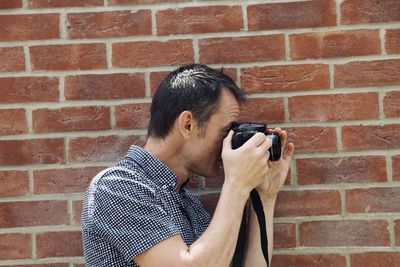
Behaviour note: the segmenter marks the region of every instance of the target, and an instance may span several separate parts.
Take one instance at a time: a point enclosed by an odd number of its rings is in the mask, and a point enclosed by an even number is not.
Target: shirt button
[[[162,188],[162,189],[166,190],[168,186],[167,185],[163,185]]]

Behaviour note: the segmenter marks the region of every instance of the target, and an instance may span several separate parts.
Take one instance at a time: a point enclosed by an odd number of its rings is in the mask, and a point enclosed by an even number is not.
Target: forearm
[[[239,189],[233,188],[228,185],[224,185],[221,192],[220,198],[215,211],[211,222],[208,228],[198,240],[191,245],[188,252],[196,266],[216,266],[220,267],[229,266],[233,256],[235,249],[244,207],[248,198],[248,194],[244,193]]]
[[[262,252],[261,245],[260,232],[259,223],[253,206],[251,203],[250,207],[249,220],[247,241],[243,266],[247,267],[256,266],[267,266]],[[273,217],[276,198],[272,199],[267,198],[260,196],[263,206],[264,213],[265,215],[266,229],[268,241],[268,247],[269,263],[271,263],[272,254],[273,248]]]

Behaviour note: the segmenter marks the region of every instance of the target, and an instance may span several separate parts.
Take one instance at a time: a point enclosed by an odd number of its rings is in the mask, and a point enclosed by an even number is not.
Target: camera
[[[235,123],[232,125],[232,129],[234,132],[232,139],[232,148],[235,149],[239,148],[241,146],[254,135],[258,132],[264,133],[267,137],[271,139],[272,145],[268,150],[270,154],[269,161],[278,161],[281,156],[281,141],[279,135],[275,133],[267,131],[267,124],[247,122],[245,123]]]

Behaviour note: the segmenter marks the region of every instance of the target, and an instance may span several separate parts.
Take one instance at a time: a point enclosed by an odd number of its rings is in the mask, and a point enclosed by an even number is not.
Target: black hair
[[[206,123],[218,106],[222,87],[229,89],[238,101],[245,99],[245,94],[235,83],[230,77],[223,73],[223,70],[219,71],[202,64],[190,64],[178,68],[167,75],[160,84],[153,98],[151,108],[151,116],[148,128],[148,135],[150,136],[163,138],[167,136],[176,118],[184,111],[190,111],[201,127]]]

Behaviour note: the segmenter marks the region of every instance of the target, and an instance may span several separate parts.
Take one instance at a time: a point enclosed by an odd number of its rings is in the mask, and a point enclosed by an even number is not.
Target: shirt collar
[[[158,185],[163,189],[170,189],[176,191],[178,184],[178,180],[176,174],[166,165],[147,151],[142,148],[138,146],[132,145],[128,151],[126,158],[134,161],[142,167],[143,169],[149,176],[152,180],[154,182]]]

